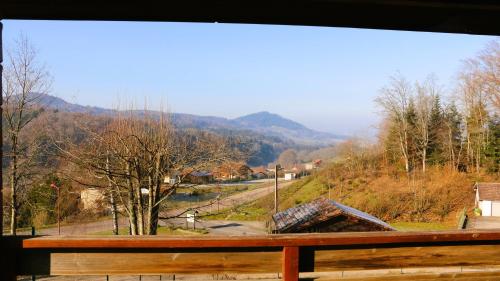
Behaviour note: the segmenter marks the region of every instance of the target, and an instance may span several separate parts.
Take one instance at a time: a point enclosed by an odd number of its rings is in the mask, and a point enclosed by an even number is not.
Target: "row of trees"
[[[479,171],[483,168],[493,172],[499,172],[500,150],[499,144],[500,134],[500,78],[500,44],[493,42],[476,58],[466,61],[464,68],[459,74],[459,79],[453,94],[447,102],[443,102],[444,92],[434,76],[429,76],[425,81],[412,83],[400,75],[391,78],[389,85],[383,88],[376,100],[377,104],[383,109],[384,121],[381,131],[381,141],[383,145],[386,157],[391,163],[402,163],[407,174],[418,168],[425,174],[428,164],[448,165],[456,170]]]
[[[2,127],[4,147],[4,158],[2,163],[8,165],[7,179],[10,189],[10,224],[11,234],[16,235],[18,211],[22,206],[23,200],[19,200],[19,196],[25,194],[37,170],[37,154],[42,148],[38,138],[26,137],[29,132],[26,130],[35,119],[40,115],[41,111],[36,105],[39,98],[51,88],[51,78],[45,66],[38,61],[36,49],[32,46],[26,37],[21,36],[16,43],[15,48],[7,50],[8,63],[4,67],[2,78],[2,88],[3,104]]]
[[[7,51],[9,60],[4,70],[2,91],[4,106],[2,127],[4,156],[3,161],[4,179],[9,182],[8,205],[11,234],[15,235],[19,224],[17,219],[36,215],[35,205],[53,215],[53,210],[46,210],[60,203],[61,198],[55,198],[47,182],[62,179],[67,184],[101,189],[110,207],[114,223],[114,232],[118,234],[118,214],[122,213],[129,218],[130,233],[134,235],[157,234],[159,219],[179,215],[160,212],[168,198],[191,171],[209,169],[226,161],[242,160],[249,147],[236,136],[223,137],[215,134],[192,129],[177,129],[170,121],[169,114],[150,111],[146,108],[142,110],[117,110],[115,116],[94,116],[82,114],[47,111],[39,104],[50,90],[51,77],[44,65],[39,62],[36,50],[25,36],[21,36],[13,47]],[[175,183],[164,183],[164,177],[175,176],[180,180]]]
[[[238,148],[238,140],[224,138],[214,134],[195,130],[177,130],[170,122],[167,115],[160,115],[158,119],[147,115],[139,116],[133,111],[127,111],[112,119],[104,129],[98,131],[88,127],[84,128],[89,137],[82,143],[77,144],[65,139],[57,140],[58,146],[62,154],[71,164],[64,173],[83,185],[99,188],[105,191],[110,204],[114,223],[114,232],[118,234],[118,223],[117,214],[119,209],[123,209],[129,219],[130,235],[153,235],[157,233],[159,218],[168,218],[171,214],[161,214],[161,207],[166,204],[166,200],[189,173],[193,171],[209,169],[224,162],[233,160],[240,155]],[[165,176],[176,177],[179,181],[170,183],[164,181]],[[78,175],[82,171],[86,171],[83,177]]]

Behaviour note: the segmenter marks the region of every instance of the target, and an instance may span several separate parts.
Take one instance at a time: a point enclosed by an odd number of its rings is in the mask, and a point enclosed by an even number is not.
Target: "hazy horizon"
[[[76,104],[113,108],[119,99],[141,101],[147,99],[152,108],[162,102],[171,112],[224,117],[230,119],[262,111],[275,113],[298,122],[312,129],[338,134],[357,135],[370,134],[379,118],[373,102],[380,88],[387,84],[390,76],[399,72],[411,81],[435,74],[448,92],[463,59],[475,56],[494,37],[453,34],[292,26],[227,24],[119,22],[19,21],[5,20],[4,25],[4,44],[6,49],[22,31],[39,50],[39,59],[45,63],[55,80],[50,94]]]

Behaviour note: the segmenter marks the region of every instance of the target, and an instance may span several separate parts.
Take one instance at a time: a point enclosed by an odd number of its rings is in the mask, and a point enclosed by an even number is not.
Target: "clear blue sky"
[[[492,37],[482,36],[314,27],[183,23],[92,22],[42,21],[10,21],[4,21],[4,44],[8,47],[21,31],[28,36],[38,49],[41,60],[45,62],[54,78],[52,94],[76,103],[114,108],[118,99],[143,102],[146,97],[152,108],[162,102],[168,105],[170,111],[232,118],[259,111],[270,111],[295,120],[315,129],[337,133],[362,135],[377,122],[378,116],[373,100],[390,76],[398,71],[410,80],[423,79],[430,73],[436,74],[444,86],[450,87],[463,59],[474,56]]]

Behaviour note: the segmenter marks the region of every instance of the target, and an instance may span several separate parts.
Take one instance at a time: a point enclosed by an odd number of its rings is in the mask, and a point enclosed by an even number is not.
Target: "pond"
[[[169,200],[177,202],[198,202],[211,200],[216,199],[219,194],[220,193],[214,192],[213,192],[191,193],[187,192],[179,192],[174,194],[169,197]]]

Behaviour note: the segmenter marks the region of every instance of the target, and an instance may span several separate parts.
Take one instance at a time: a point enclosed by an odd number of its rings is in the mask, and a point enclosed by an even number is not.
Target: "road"
[[[236,235],[240,234],[244,235],[259,234],[265,233],[265,226],[261,222],[219,221],[202,221],[198,223],[200,227],[206,228],[210,234],[227,235]],[[269,184],[252,190],[240,192],[221,199],[219,201],[221,211],[225,209],[233,208],[242,204],[256,200],[274,192],[274,182]],[[112,229],[112,219],[106,219],[93,222],[77,224],[65,225],[61,226],[61,235],[84,235],[98,232],[107,231]],[[201,202],[191,207],[197,209],[200,213],[209,212],[214,208],[218,208],[216,204],[209,206],[205,206],[209,202]],[[58,235],[58,227],[51,227],[38,230],[36,234],[43,235]],[[172,216],[181,213],[184,209],[170,210],[165,216]],[[287,181],[279,183],[279,189],[285,188],[295,181]],[[121,217],[118,225],[128,225],[128,218]],[[178,219],[174,221],[176,225],[180,225],[185,220]],[[28,234],[31,232],[21,232],[21,234]],[[160,225],[164,225],[162,222]]]

